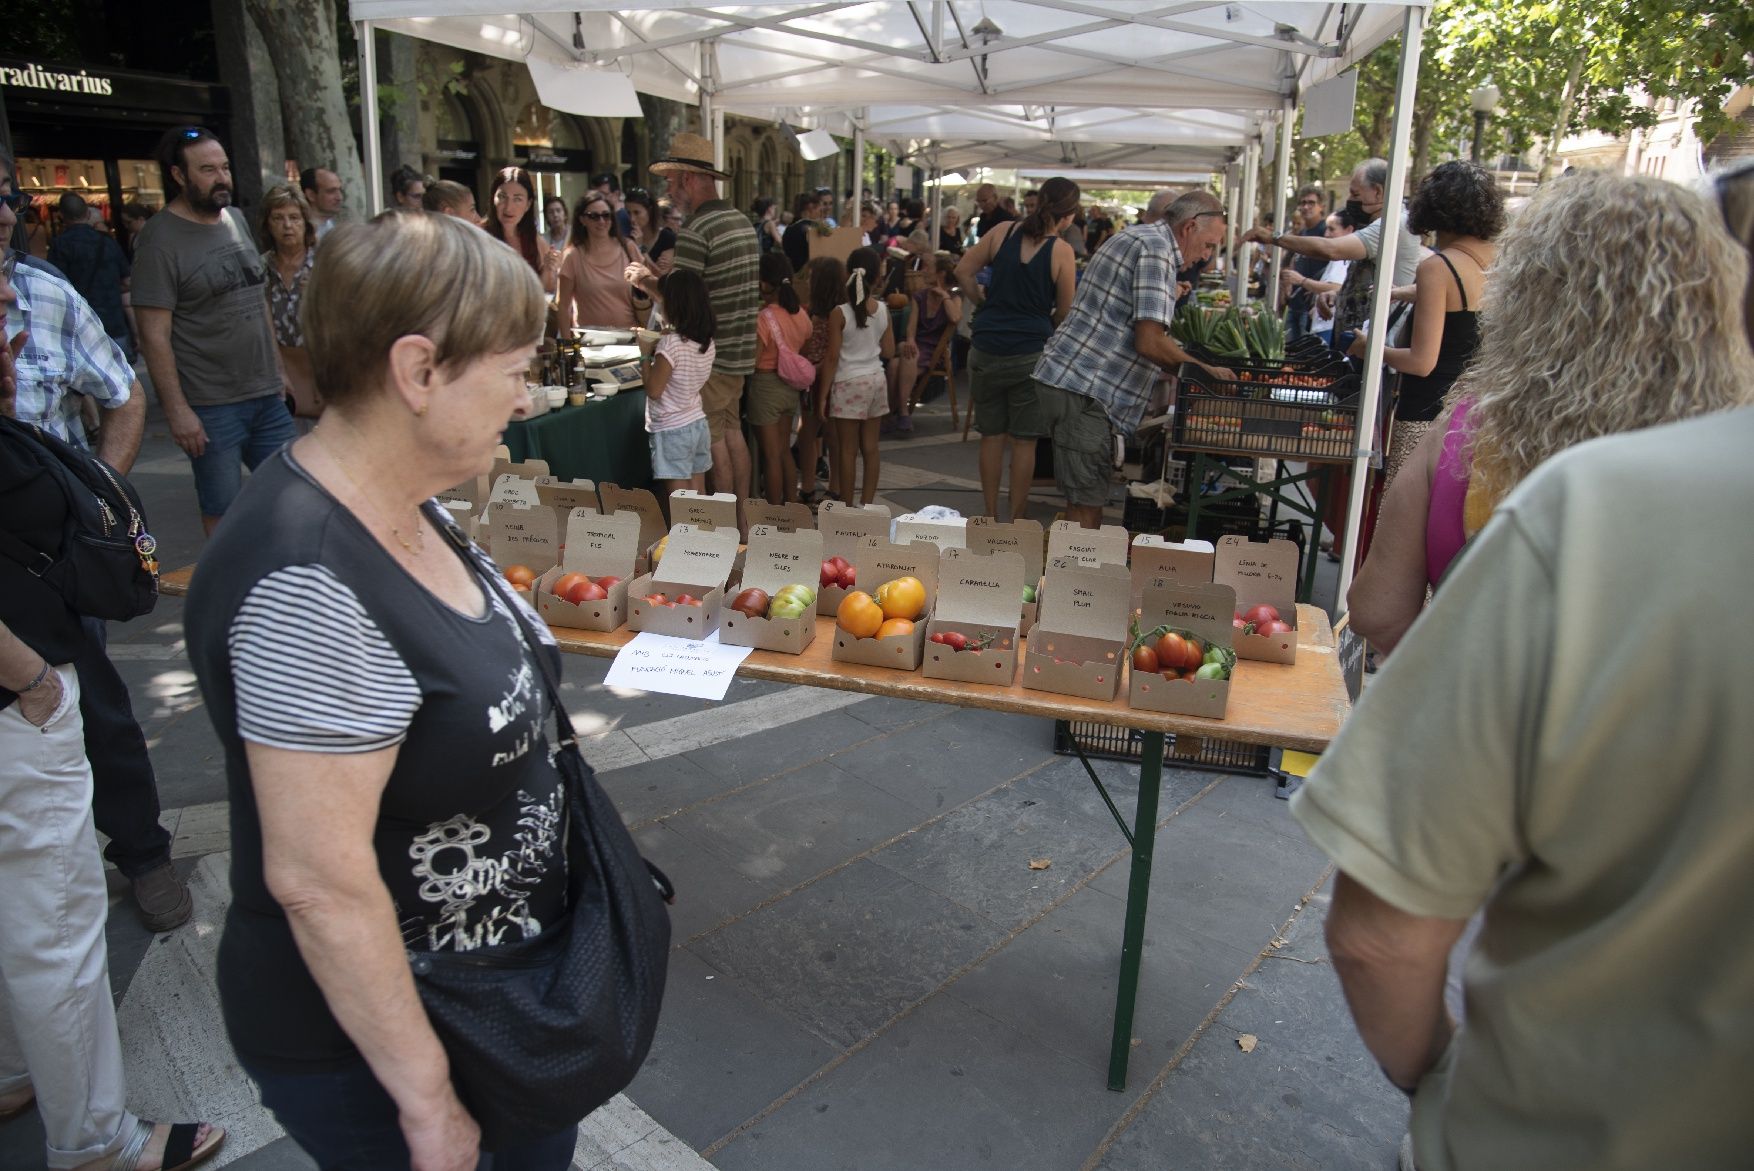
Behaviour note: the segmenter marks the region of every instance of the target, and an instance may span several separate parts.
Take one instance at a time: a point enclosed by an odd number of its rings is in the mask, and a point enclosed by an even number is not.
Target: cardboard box
[[[554,481],[537,483],[536,492],[539,503],[554,510],[564,546],[570,515],[575,509],[584,508],[594,513],[601,511],[596,486],[592,480],[575,480],[569,483]]]
[[[807,506],[796,502],[778,505],[774,505],[761,498],[750,498],[745,501],[745,513],[752,531],[755,526],[762,525],[784,532],[790,532],[817,528],[815,516]]]
[[[992,636],[987,649],[954,651],[950,647],[927,641],[923,663],[924,676],[1007,687],[1014,681],[1021,638],[1019,631],[1025,568],[1021,554],[1005,551],[982,555],[961,547],[944,549],[939,568],[939,594],[925,635],[956,631],[973,638]]]
[[[1213,580],[1214,547],[1209,541],[1197,540],[1175,543],[1155,534],[1139,534],[1132,543],[1130,609],[1134,614],[1139,611],[1145,590],[1172,584],[1207,584]]]
[[[538,613],[553,626],[608,632],[617,629],[627,621],[629,590],[638,556],[639,517],[629,511],[604,516],[593,509],[581,506],[569,513],[561,563],[539,576],[535,590]],[[575,604],[554,595],[551,588],[560,577],[571,572],[583,573],[595,580],[606,575],[618,578],[606,599]]]
[[[686,524],[700,529],[739,531],[739,541],[742,540],[737,517],[737,499],[732,493],[700,494],[688,489],[680,489],[671,494],[669,503],[671,527]]]
[[[1054,521],[1048,531],[1046,555],[1050,561],[1056,558],[1072,558],[1089,565],[1104,564],[1127,565],[1129,535],[1126,529],[1117,525],[1104,525],[1097,529],[1086,529],[1072,521]]]
[[[888,542],[891,519],[890,509],[881,505],[858,506],[827,499],[818,507],[817,528],[823,535],[823,559],[838,556],[856,564],[856,555],[861,542],[872,539]],[[849,591],[837,586],[821,586],[818,597],[818,613],[831,617],[837,614],[839,605]]]
[[[939,548],[928,543],[897,545],[884,538],[873,537],[862,540],[853,557],[859,587],[871,592],[879,585],[902,576],[916,576],[925,588],[927,609],[916,619],[912,634],[859,639],[836,627],[831,657],[835,660],[910,671],[919,669],[929,621],[933,612],[939,579]],[[843,598],[848,591],[837,591]]]
[[[965,545],[970,551],[983,554],[1002,551],[1017,551],[1024,559],[1025,585],[1040,590],[1045,562],[1045,532],[1039,521],[1024,519],[1002,524],[989,517],[972,517],[967,520]],[[1022,603],[1019,632],[1027,638],[1038,617],[1039,600]]]
[[[502,456],[496,453],[496,457],[486,479],[489,486],[497,482],[502,475],[510,475],[533,480],[539,478],[552,476],[550,465],[545,460],[535,459],[519,462],[512,462],[508,456]],[[503,445],[498,451],[505,452]]]
[[[640,555],[636,568],[638,573],[647,573],[653,570],[648,551],[665,536],[667,530],[662,511],[655,495],[648,489],[625,489],[611,482],[599,482],[598,487],[600,510],[604,515],[622,511],[630,511],[638,515],[641,521],[640,538]]]
[[[487,504],[484,525],[490,554],[502,570],[514,565],[524,565],[539,575],[559,562],[560,546],[556,517],[552,510],[535,505],[497,501]]]
[[[715,531],[679,526],[670,533],[670,542],[662,562],[655,572],[640,575],[628,584],[629,606],[627,625],[634,631],[647,631],[689,639],[705,639],[717,629],[724,585],[733,567],[738,546],[735,530]],[[658,606],[645,603],[644,596],[660,591],[673,597],[686,592],[701,599],[701,606]]]
[[[1087,566],[1072,559],[1056,559],[1048,564],[1040,620],[1028,638],[1022,676],[1024,688],[1105,701],[1117,696],[1127,650],[1128,626],[1131,617],[1129,575],[1125,568],[1112,565]]]
[[[739,590],[757,587],[771,596],[786,585],[801,584],[816,590],[822,556],[822,535],[812,528],[787,533],[770,526],[752,525]],[[813,606],[797,619],[751,618],[729,607],[734,597],[727,590],[720,611],[720,642],[798,655],[812,643],[818,616]]]
[[[1230,586],[1221,584],[1173,584],[1145,592],[1139,628],[1148,631],[1165,623],[1198,636],[1206,644],[1233,648],[1235,592]],[[1159,674],[1143,675],[1129,670],[1129,705],[1142,710],[1222,719],[1226,711],[1230,686],[1229,680],[1164,680]]]
[[[899,545],[920,542],[932,543],[940,548],[961,548],[967,545],[966,519],[946,520],[926,520],[910,513],[896,518],[892,530],[892,540]]]
[[[1279,538],[1255,542],[1245,536],[1232,534],[1221,537],[1217,543],[1214,580],[1234,588],[1236,601],[1235,611],[1243,612],[1258,604],[1269,604],[1279,611],[1282,620],[1293,628],[1290,633],[1271,636],[1236,633],[1235,648],[1240,658],[1291,665],[1295,662],[1297,642],[1296,590],[1297,586],[1298,548],[1293,542]]]

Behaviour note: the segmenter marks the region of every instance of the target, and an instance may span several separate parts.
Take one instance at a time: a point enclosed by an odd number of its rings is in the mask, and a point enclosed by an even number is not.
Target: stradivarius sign
[[[31,63],[23,67],[0,66],[0,84],[16,87],[102,96],[110,96],[113,92],[113,80],[102,75],[94,75],[82,68],[76,73],[45,69],[37,64]]]

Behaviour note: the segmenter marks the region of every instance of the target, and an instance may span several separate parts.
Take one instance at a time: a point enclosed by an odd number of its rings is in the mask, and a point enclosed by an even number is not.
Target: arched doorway
[[[435,113],[436,147],[430,168],[439,178],[460,183],[475,193],[478,208],[482,206],[482,187],[484,176],[483,142],[479,123],[471,106],[459,94],[446,91],[439,95]]]

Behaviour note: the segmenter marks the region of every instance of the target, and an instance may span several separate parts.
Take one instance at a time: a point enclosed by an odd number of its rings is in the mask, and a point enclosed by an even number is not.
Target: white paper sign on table
[[[692,640],[644,632],[625,645],[616,656],[605,678],[606,685],[713,700],[723,700],[737,668],[754,648],[722,645],[716,631],[705,640]]]

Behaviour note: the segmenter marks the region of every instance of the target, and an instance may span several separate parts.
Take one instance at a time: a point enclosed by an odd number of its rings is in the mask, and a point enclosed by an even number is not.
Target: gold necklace
[[[342,460],[339,454],[322,435],[321,424],[311,432],[362,500],[368,503],[381,522],[385,523],[394,538],[410,554],[418,557],[424,554],[424,527],[420,523],[418,511],[416,518],[415,541],[410,543],[363,489]]]

